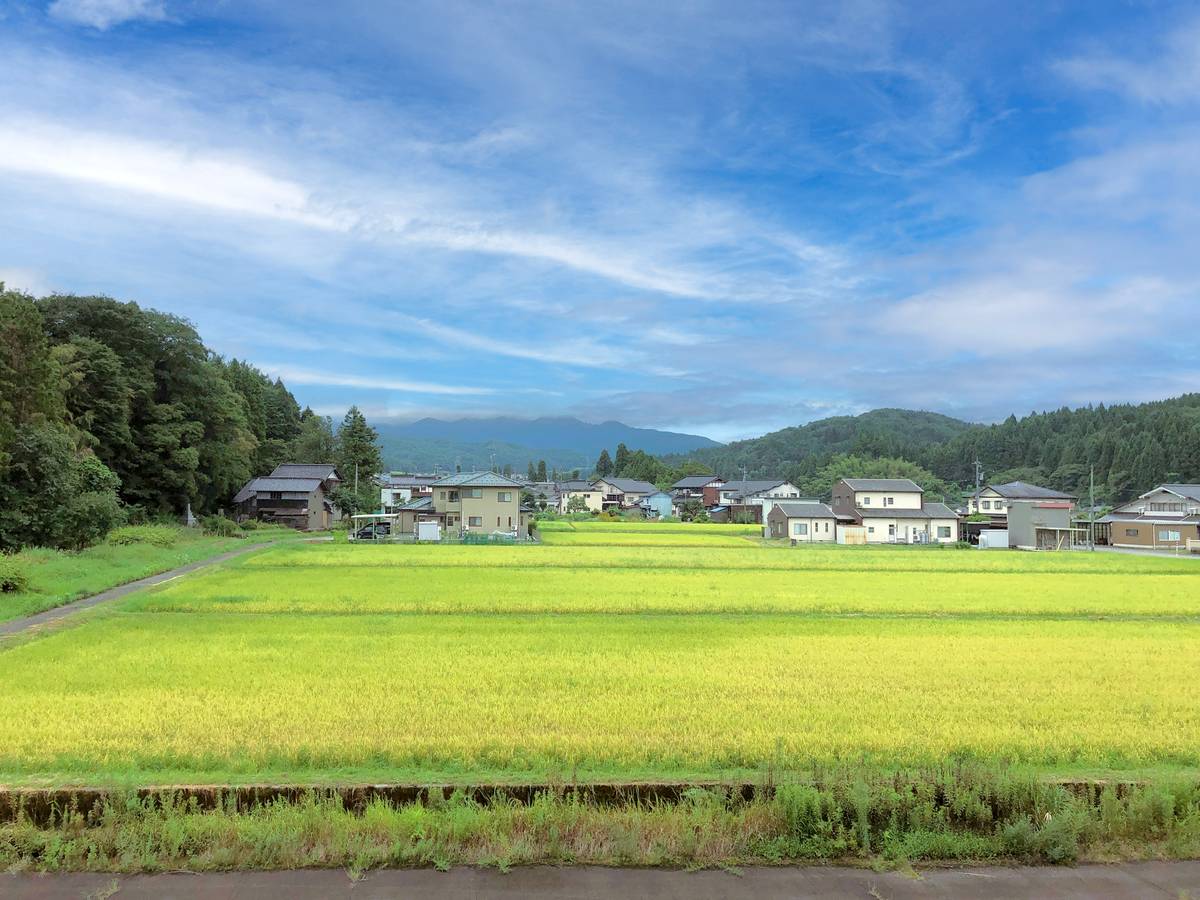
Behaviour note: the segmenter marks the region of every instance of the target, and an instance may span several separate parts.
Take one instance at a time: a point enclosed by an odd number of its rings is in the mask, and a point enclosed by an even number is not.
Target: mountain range
[[[656,455],[686,454],[701,448],[716,448],[721,446],[717,441],[698,435],[629,426],[616,421],[589,423],[573,417],[543,417],[532,419],[512,417],[491,417],[448,420],[425,418],[409,423],[376,422],[386,468],[397,470],[428,470],[458,465],[465,469],[509,465],[523,471],[529,461],[545,460],[549,467],[564,470],[580,469],[587,475],[603,448],[612,454],[619,443]]]

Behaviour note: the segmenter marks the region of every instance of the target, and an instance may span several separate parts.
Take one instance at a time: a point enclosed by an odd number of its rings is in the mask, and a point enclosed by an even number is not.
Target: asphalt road
[[[0,896],[7,900],[261,900],[276,897],[303,900],[439,897],[457,900],[540,898],[559,900],[593,900],[616,897],[626,900],[647,897],[682,900],[752,897],[756,900],[841,897],[895,900],[926,898],[962,898],[966,900],[994,900],[1016,898],[1109,900],[1116,898],[1168,898],[1172,900],[1200,900],[1200,861],[1057,867],[989,867],[926,870],[918,874],[829,867],[749,868],[737,874],[720,871],[687,872],[655,869],[567,868],[533,867],[515,869],[505,875],[494,869],[458,868],[446,873],[427,870],[374,871],[355,881],[344,870],[323,870],[122,876],[94,874],[41,875],[0,873]]]

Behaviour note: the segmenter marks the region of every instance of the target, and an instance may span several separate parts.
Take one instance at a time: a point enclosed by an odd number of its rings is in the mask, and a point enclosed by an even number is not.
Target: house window
[[[807,523],[796,522],[798,523],[794,523],[793,530],[794,535],[799,536],[805,536],[808,532],[808,527]]]
[[[478,516],[472,516],[468,517],[468,527],[482,527],[482,517]]]
[[[446,498],[446,492],[446,490],[439,491],[440,499],[445,500]]]
[[[862,505],[866,506],[871,504],[870,503],[870,499],[872,499],[868,496],[864,496],[862,499]]]
[[[1149,504],[1149,510],[1153,512],[1183,512],[1183,504],[1175,502],[1153,502]]]
[[[875,530],[873,526],[868,526],[867,530],[868,534],[873,534]]]
[[[896,532],[894,524],[889,524],[888,528],[888,532],[890,537],[894,537]]]
[[[270,499],[275,500],[282,500],[282,492],[276,491],[271,491],[270,494]]]
[[[829,533],[829,523],[827,520],[824,524],[824,531],[825,533]]]
[[[459,500],[459,492],[455,490],[451,490],[449,493],[449,500],[453,502]]]
[[[982,509],[991,509],[991,501],[987,500],[980,501]]]
[[[1180,532],[1175,530],[1159,530],[1158,535],[1159,541],[1168,542],[1180,542]]]
[[[511,529],[512,527],[512,518],[510,515],[508,518],[508,528]]]
[[[512,492],[507,491],[503,491],[498,493],[498,501],[502,503],[506,503],[511,502],[512,498]]]
[[[951,526],[938,526],[937,531],[937,536],[940,538],[951,538]]]
[[[472,499],[482,499],[482,489],[478,488],[469,488],[464,491],[464,497]]]
[[[885,500],[885,505],[894,505],[894,497],[886,497]]]
[[[1139,534],[1139,529],[1135,528],[1125,528],[1125,536],[1130,537],[1137,537]]]

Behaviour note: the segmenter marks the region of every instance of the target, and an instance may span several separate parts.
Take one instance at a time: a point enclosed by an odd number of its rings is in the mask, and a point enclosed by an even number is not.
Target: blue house
[[[668,493],[660,490],[645,496],[638,505],[646,512],[648,518],[666,518],[673,514],[673,497]]]

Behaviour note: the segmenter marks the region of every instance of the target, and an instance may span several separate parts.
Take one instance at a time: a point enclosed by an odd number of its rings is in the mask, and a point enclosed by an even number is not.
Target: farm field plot
[[[584,522],[569,532],[597,541],[585,546],[292,546],[275,549],[136,595],[80,626],[0,648],[0,784],[366,780],[453,781],[748,777],[855,761],[882,767],[936,765],[951,757],[1018,765],[1055,773],[1188,770],[1200,767],[1200,566],[1193,561],[1099,554],[1028,554],[911,548],[780,548],[720,531],[681,531],[672,547],[627,546],[628,530],[590,530]]]

